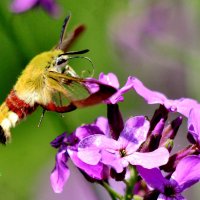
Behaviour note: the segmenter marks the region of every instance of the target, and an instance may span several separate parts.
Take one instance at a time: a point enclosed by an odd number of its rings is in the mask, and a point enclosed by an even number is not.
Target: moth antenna
[[[43,108],[42,114],[39,121],[38,125],[38,129],[39,128],[43,120],[46,110],[44,109]]]
[[[83,49],[85,50],[73,51],[67,52],[63,54],[62,54],[59,56],[66,55],[73,55],[80,54],[84,54],[90,51],[88,50],[90,49]]]
[[[70,19],[71,15],[70,13],[68,16],[66,16],[65,20],[64,18],[64,23],[63,23],[61,32],[60,37],[60,41],[58,47],[59,45],[59,50],[62,44],[64,36],[65,38],[65,33]]]
[[[61,42],[60,46],[58,45],[54,48],[59,49],[64,51],[62,52],[67,52],[74,43],[80,36],[85,30],[85,26],[84,25],[80,25],[74,29],[73,32],[72,32],[68,34],[67,33],[67,37],[63,39],[62,44]]]
[[[92,70],[91,77],[95,76],[94,75],[94,66],[92,60],[90,58],[83,56],[75,56],[71,57],[68,57],[67,60],[68,60],[76,58],[80,58],[85,59],[91,63]]]

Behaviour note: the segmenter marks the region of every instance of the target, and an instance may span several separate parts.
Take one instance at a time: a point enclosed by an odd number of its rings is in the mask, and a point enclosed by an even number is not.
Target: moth
[[[108,98],[117,91],[111,86],[104,84],[93,78],[81,78],[69,64],[69,60],[73,58],[73,55],[85,54],[89,50],[75,51],[68,51],[69,48],[84,29],[83,25],[78,26],[68,37],[65,37],[66,28],[70,18],[68,15],[65,19],[63,24],[59,42],[52,50],[44,52],[35,56],[22,72],[13,88],[5,100],[0,107],[0,143],[5,144],[8,142],[11,136],[10,129],[13,127],[28,115],[35,111],[38,106],[42,107],[44,111],[51,111],[61,113],[69,112],[76,109],[97,104]],[[97,88],[92,90],[91,87]]]

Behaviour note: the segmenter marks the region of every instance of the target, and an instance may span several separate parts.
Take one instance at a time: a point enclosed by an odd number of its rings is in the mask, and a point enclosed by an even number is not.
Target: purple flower
[[[25,12],[37,6],[40,6],[45,10],[51,15],[56,16],[58,14],[59,8],[57,4],[56,5],[55,0],[14,0],[11,5],[11,10],[15,13],[20,13]]]
[[[93,166],[90,165],[84,162],[78,158],[77,153],[77,146],[79,142],[79,141],[93,133],[103,134],[102,130],[97,126],[100,123],[104,123],[105,120],[103,118],[99,118],[94,124],[81,126],[82,127],[77,128],[75,132],[68,136],[67,137],[65,133],[59,136],[54,140],[51,143],[52,147],[59,148],[58,152],[56,156],[56,162],[55,167],[51,174],[50,178],[52,187],[55,192],[58,193],[62,192],[64,185],[68,179],[70,172],[68,167],[67,164],[68,159],[70,158],[75,165],[85,174],[93,179],[98,180],[102,180],[107,178],[108,174],[108,168],[104,165],[101,163],[97,163],[97,165]]]
[[[147,168],[152,168],[166,164],[168,160],[169,156],[167,149],[163,148],[159,148],[152,152],[144,152],[146,153],[137,152],[140,146],[146,139],[150,124],[148,120],[143,116],[135,116],[137,117],[132,117],[126,122],[123,130],[117,140],[110,138],[106,135],[96,133],[87,137],[80,141],[78,148],[78,157],[86,163],[94,166],[100,162],[105,164],[115,169],[117,173],[121,173],[129,164],[134,165],[139,165],[143,166]],[[163,159],[157,159],[158,157],[161,158]]]
[[[188,126],[188,139],[193,143],[200,145],[200,126],[199,122],[200,112],[200,105],[198,108],[192,109],[189,115]]]
[[[68,179],[70,174],[70,172],[68,166],[67,167],[66,163],[68,159],[68,156],[66,154],[66,150],[61,150],[63,151],[58,152],[56,156],[56,164],[54,169],[51,174],[50,179],[52,187],[54,191],[54,192],[58,193],[62,192],[64,184]]]
[[[189,156],[182,159],[177,166],[176,169],[169,180],[162,175],[161,171],[157,168],[150,169],[146,169],[140,166],[137,166],[137,169],[140,175],[146,182],[150,187],[156,190],[160,193],[157,199],[160,200],[182,200],[186,199],[181,195],[182,192],[196,183],[200,180],[200,157],[198,156]],[[151,200],[155,200],[153,199],[151,198]]]
[[[135,90],[135,92],[139,95],[144,98],[145,101],[149,104],[159,104],[164,105],[166,109],[170,112],[176,112],[180,113],[185,116],[188,117],[191,109],[196,107],[199,106],[198,102],[195,100],[188,98],[182,98],[175,100],[168,99],[165,95],[159,92],[151,90],[144,86],[144,85],[140,80],[135,77],[130,76],[127,81],[125,85],[114,94],[110,99],[111,102],[114,103],[118,102],[118,98],[119,99],[123,98],[122,95],[131,89]]]
[[[103,83],[111,86],[115,88],[118,92],[117,93],[116,91],[117,98],[115,98],[115,95],[111,96],[110,98],[105,101],[105,103],[110,104],[115,104],[119,102],[123,102],[124,100],[123,96],[121,95],[127,91],[128,90],[124,89],[123,90],[122,92],[120,88],[119,90],[119,83],[118,79],[116,75],[112,73],[108,73],[106,76],[104,73],[100,73],[99,77],[99,81]],[[120,91],[120,95],[118,95],[118,93]]]
[[[178,112],[182,114],[187,117],[189,116],[189,114],[190,110],[198,105],[198,102],[195,100],[188,98],[182,98],[175,100],[168,99],[165,95],[159,92],[150,90],[151,89],[146,88],[140,80],[136,78],[132,77],[132,79],[133,89],[141,96],[146,100],[148,104],[160,104],[164,105],[166,109],[171,112]]]
[[[117,76],[113,73],[108,73],[106,76],[104,73],[100,73],[99,77],[99,81],[104,82],[102,83],[107,84],[111,86],[112,86],[117,89],[119,88],[119,82]]]

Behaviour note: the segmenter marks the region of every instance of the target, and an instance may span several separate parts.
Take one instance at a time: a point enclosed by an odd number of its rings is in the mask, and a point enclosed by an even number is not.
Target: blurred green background
[[[72,48],[72,50],[91,49],[87,55],[93,62],[95,66],[95,78],[101,72],[107,73],[112,71],[117,74],[122,86],[129,75],[136,75],[150,87],[165,92],[169,97],[178,98],[182,96],[188,96],[200,99],[199,87],[200,55],[199,51],[200,5],[199,0],[185,1],[167,1],[163,3],[153,0],[144,1],[110,0],[93,1],[89,0],[82,1],[78,0],[62,0],[56,1],[63,10],[57,19],[51,17],[42,9],[38,7],[22,14],[14,14],[10,12],[9,7],[11,1],[2,0],[0,4],[0,99],[2,103],[29,60],[40,52],[49,50],[58,42],[63,20],[70,11],[72,15],[68,30],[72,30],[76,25],[82,23],[86,25],[86,31]],[[83,123],[91,123],[97,116],[106,115],[106,105],[100,105],[64,114],[64,118],[59,113],[46,113],[41,126],[37,127],[42,112],[40,108],[12,130],[12,143],[5,146],[0,145],[0,200],[18,200],[45,199],[36,193],[44,192],[41,187],[50,187],[49,175],[54,166],[54,157],[56,152],[49,144],[55,137],[65,131],[70,132]],[[132,93],[125,95],[126,102],[120,105],[125,118],[130,115],[141,114],[147,115],[152,111],[140,98]],[[69,197],[61,197],[54,195],[52,199],[74,199]],[[198,195],[191,198],[197,199]],[[46,180],[42,179],[43,174]]]

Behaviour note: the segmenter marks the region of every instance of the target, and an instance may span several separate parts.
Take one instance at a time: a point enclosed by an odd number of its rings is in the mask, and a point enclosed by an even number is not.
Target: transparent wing
[[[49,72],[48,75],[48,79],[47,77],[49,88],[53,91],[52,95],[52,99],[55,104],[59,106],[66,106],[72,102],[82,100],[88,98],[91,94],[87,87],[84,84],[80,78],[73,78],[64,74],[62,74],[55,72]]]
[[[83,79],[81,78],[68,76],[64,74],[62,74],[55,72],[48,72],[48,84],[51,88],[53,92],[53,98],[54,102],[58,105],[65,105],[72,104],[77,107],[83,107],[92,105],[97,104],[108,98],[117,91],[112,86],[106,85],[94,79]]]

